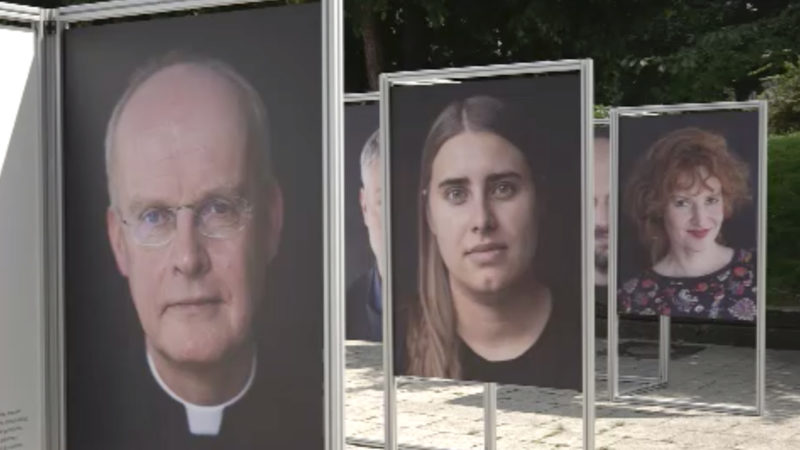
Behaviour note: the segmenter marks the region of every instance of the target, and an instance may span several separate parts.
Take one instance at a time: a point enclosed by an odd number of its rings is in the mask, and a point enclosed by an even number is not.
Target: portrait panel
[[[618,257],[617,290],[618,311],[622,314],[641,316],[661,315],[698,321],[754,323],[756,317],[758,216],[759,112],[751,110],[689,111],[677,113],[621,115],[619,119],[618,166]]]
[[[395,367],[395,375],[425,376],[581,390],[582,215],[581,211],[582,113],[580,72],[574,71],[456,80],[445,83],[395,83],[390,90],[391,221]]]
[[[74,27],[64,33],[64,113],[65,287],[67,444],[72,448],[100,449],[183,448],[323,448],[323,237],[321,35],[321,7],[314,3]]]
[[[345,103],[345,166],[346,274],[346,339],[380,342],[382,335],[382,304],[381,293],[382,276],[378,266],[382,259],[383,243],[382,218],[382,177],[383,169],[379,130],[379,105],[377,100]]]

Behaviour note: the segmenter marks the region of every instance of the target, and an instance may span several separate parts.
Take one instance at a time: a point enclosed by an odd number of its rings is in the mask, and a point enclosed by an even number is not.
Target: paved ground
[[[673,346],[668,387],[637,395],[638,401],[608,402],[604,379],[597,380],[596,449],[713,449],[758,450],[800,449],[800,351],[767,351],[767,414],[763,417],[704,411],[701,407],[663,405],[664,401],[702,402],[733,407],[752,407],[754,403],[755,353],[753,349],[721,346],[684,344]],[[404,378],[398,378],[397,403],[399,444],[445,449],[483,449],[483,384]],[[581,396],[575,392],[499,385],[497,400],[497,449],[534,449],[581,448]],[[361,342],[349,342],[347,348],[346,413],[346,433],[351,443],[348,449],[362,449],[352,440],[361,439],[383,442],[383,383],[381,347],[377,345]],[[655,375],[657,369],[656,344],[647,342],[622,342],[620,368],[624,375]],[[597,357],[598,372],[605,371],[605,351]],[[604,350],[606,342],[598,340],[597,347]],[[623,382],[623,389],[633,385]]]

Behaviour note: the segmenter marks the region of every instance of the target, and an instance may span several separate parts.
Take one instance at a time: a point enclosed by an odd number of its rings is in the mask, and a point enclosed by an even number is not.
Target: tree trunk
[[[379,76],[382,71],[382,57],[380,37],[375,16],[370,7],[370,2],[362,2],[361,11],[361,28],[363,40],[366,72],[368,84],[371,91],[378,91],[379,87],[378,82]]]

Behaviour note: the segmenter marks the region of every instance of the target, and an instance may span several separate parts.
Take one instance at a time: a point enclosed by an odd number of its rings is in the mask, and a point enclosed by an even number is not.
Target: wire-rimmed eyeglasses
[[[193,222],[200,234],[206,237],[216,239],[227,239],[240,231],[252,216],[252,205],[245,198],[237,197],[213,196],[195,204],[190,204],[171,207],[163,206],[146,206],[129,218],[123,217],[122,212],[117,211],[123,223],[131,230],[133,237],[137,244],[149,247],[159,247],[168,244],[176,234],[177,220],[177,213],[183,209],[191,209],[193,214]]]

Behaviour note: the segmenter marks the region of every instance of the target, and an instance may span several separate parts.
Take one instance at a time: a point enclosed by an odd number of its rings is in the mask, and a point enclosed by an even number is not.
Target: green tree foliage
[[[372,14],[378,25],[382,60],[379,70],[388,71],[589,57],[595,60],[596,101],[605,104],[627,105],[695,101],[711,101],[753,98],[760,90],[762,77],[782,73],[784,61],[793,60],[800,52],[800,6],[789,0],[496,0],[489,2],[482,0],[345,0],[350,32],[347,50],[347,91],[366,91],[365,81],[377,77],[377,73],[355,74],[364,70],[363,38],[356,15]]]
[[[651,55],[627,59],[631,75],[648,86],[649,91],[629,92],[623,97],[633,97],[634,102],[694,102],[728,100],[743,100],[754,97],[761,87],[761,78],[782,72],[784,62],[796,58],[800,41],[800,5],[783,2],[710,1],[698,7],[689,7],[687,2],[667,11],[663,18],[658,21],[663,28],[661,35],[671,46]]]
[[[786,61],[794,61],[800,53],[800,3],[790,0],[369,0],[345,0],[345,79],[347,92],[375,90],[380,72],[571,58],[593,58],[595,62],[596,102],[614,105],[715,101],[753,98],[762,88],[762,79],[784,73]],[[15,2],[50,7],[90,2],[85,0],[11,0]],[[307,0],[282,0],[283,3],[301,3]]]
[[[794,63],[789,62],[785,63],[785,72],[766,79],[764,91],[762,97],[769,101],[769,126],[772,131],[782,133],[800,130],[800,58]]]

